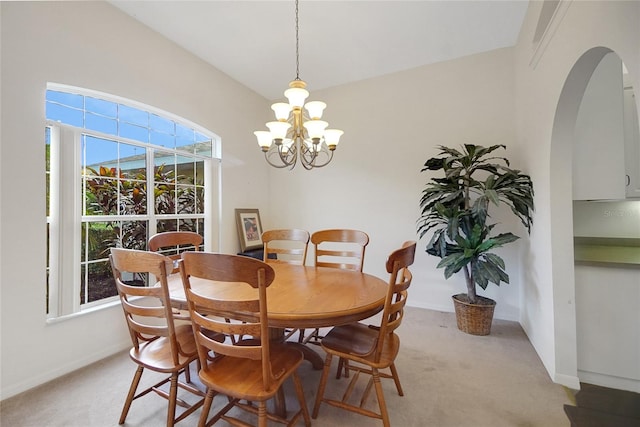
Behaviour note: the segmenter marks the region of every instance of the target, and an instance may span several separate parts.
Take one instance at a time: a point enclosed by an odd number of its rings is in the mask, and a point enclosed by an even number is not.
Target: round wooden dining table
[[[369,318],[382,310],[387,290],[387,283],[378,277],[357,271],[320,267],[294,265],[274,262],[269,264],[275,270],[275,279],[267,289],[267,303],[269,326],[274,329],[295,328],[316,328],[340,325]],[[240,286],[236,283],[215,282],[197,278],[190,278],[192,289],[207,296],[223,299],[238,300],[253,299],[257,298],[257,291],[249,286]],[[187,309],[186,299],[180,274],[173,274],[168,277],[169,292],[173,307]],[[322,369],[323,361],[317,353],[306,346],[301,346],[306,359],[310,361],[316,369]]]

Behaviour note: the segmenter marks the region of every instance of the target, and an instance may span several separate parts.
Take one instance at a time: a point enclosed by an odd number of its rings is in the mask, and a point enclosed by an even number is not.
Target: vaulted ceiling
[[[526,0],[422,1],[320,1],[302,0],[299,5],[299,64],[300,78],[306,81],[310,91],[326,88],[477,53],[515,45],[528,5]],[[295,1],[235,1],[110,1],[115,6],[268,99],[280,99],[289,82],[296,77]]]

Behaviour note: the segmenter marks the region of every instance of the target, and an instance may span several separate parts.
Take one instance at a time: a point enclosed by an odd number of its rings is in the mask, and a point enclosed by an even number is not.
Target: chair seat
[[[375,349],[379,335],[378,329],[361,323],[352,323],[350,324],[334,327],[321,341],[321,346],[326,352],[380,369],[388,367],[392,364],[398,354],[400,343],[399,338],[394,332],[384,340],[381,357],[377,363],[375,360]]]
[[[270,350],[270,359],[273,373],[276,379],[270,390],[264,390],[261,361],[227,356],[221,356],[201,369],[199,375],[202,382],[207,386],[223,394],[227,394],[242,399],[257,401],[262,401],[273,397],[284,381],[288,377],[288,373],[296,370],[303,360],[303,355],[301,351],[289,346],[272,344]]]
[[[166,337],[161,337],[157,339],[140,345],[138,352],[135,347],[130,350],[130,355],[131,359],[145,367],[160,372],[170,372],[175,371],[176,367],[172,358],[170,340]],[[184,355],[179,355],[179,366],[187,365],[193,358],[197,351],[191,325],[180,325],[175,327],[176,339]]]

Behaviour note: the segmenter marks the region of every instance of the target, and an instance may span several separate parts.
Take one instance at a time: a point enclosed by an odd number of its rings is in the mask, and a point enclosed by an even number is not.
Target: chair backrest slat
[[[264,254],[264,262],[278,262],[299,265],[304,265],[306,261],[307,249],[310,236],[308,231],[299,229],[276,229],[265,231],[262,235]],[[269,254],[276,254],[276,260],[270,259]]]
[[[315,265],[319,267],[327,267],[362,271],[364,262],[365,249],[369,242],[369,236],[364,232],[358,230],[344,229],[329,229],[315,232],[311,237],[311,242],[313,243],[315,251]]]

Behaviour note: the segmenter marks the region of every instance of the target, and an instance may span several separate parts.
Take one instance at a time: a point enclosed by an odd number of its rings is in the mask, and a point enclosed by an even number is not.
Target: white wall
[[[436,145],[459,146],[464,143],[473,143],[481,145],[506,144],[508,148],[504,153],[518,165],[517,153],[514,148],[515,135],[513,105],[513,51],[506,48],[490,52],[392,74],[318,92],[309,82],[310,99],[326,101],[327,107],[323,117],[332,125],[345,131],[331,164],[323,169],[307,171],[298,166],[292,171],[273,169],[270,173],[270,221],[265,227],[302,227],[312,232],[324,228],[358,228],[370,234],[363,271],[387,278],[384,263],[387,256],[405,240],[417,239],[416,226],[422,189],[431,175],[420,172],[426,159],[437,154]],[[413,269],[414,277],[408,305],[452,311],[451,295],[466,291],[463,276],[445,280],[442,269],[435,269],[439,259],[427,255],[424,250],[427,242],[427,238],[419,242]],[[496,317],[517,320],[520,288],[517,271],[519,243],[502,252],[513,282],[499,288],[493,285],[481,294],[497,299]],[[497,214],[495,219],[515,228],[518,235],[526,236],[526,230]]]
[[[130,346],[120,306],[116,306],[53,324],[45,322],[45,238],[44,123],[44,96],[47,81],[83,87],[118,95],[157,107],[186,118],[218,134],[222,139],[224,157],[222,216],[223,224],[222,251],[235,252],[238,246],[233,208],[241,206],[259,207],[268,215],[267,192],[267,169],[250,131],[260,127],[267,117],[268,103],[256,94],[138,23],[110,5],[102,2],[1,2],[2,99],[0,178],[1,229],[0,250],[1,327],[2,399]]]
[[[531,245],[521,267],[524,283],[521,323],[554,381],[578,388],[576,342],[575,287],[573,262],[571,158],[574,128],[580,99],[591,74],[602,57],[610,50],[615,51],[627,65],[634,87],[638,87],[640,68],[640,2],[596,1],[592,2],[574,1],[560,3],[561,12],[543,39],[540,52],[532,42],[542,2],[531,2],[516,48],[516,120],[518,140],[523,153],[524,169],[530,172],[536,188],[536,222],[531,238]]]

